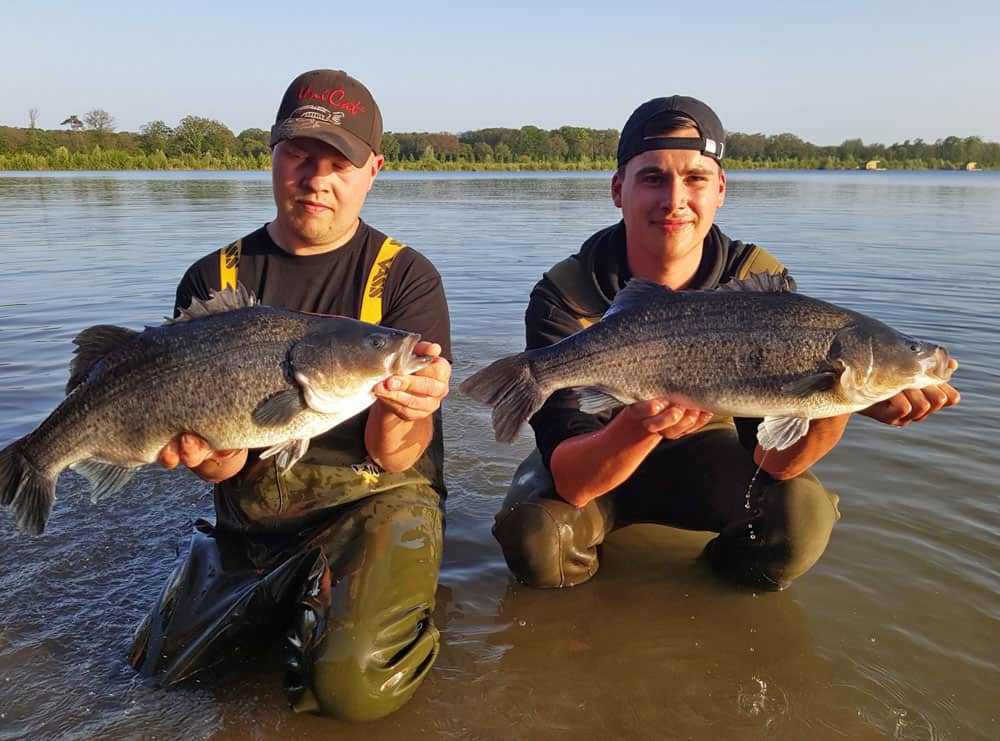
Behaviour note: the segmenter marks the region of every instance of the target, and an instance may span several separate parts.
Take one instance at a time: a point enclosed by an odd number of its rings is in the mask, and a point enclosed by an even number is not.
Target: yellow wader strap
[[[385,282],[388,276],[390,267],[397,255],[407,245],[387,236],[380,248],[367,279],[362,298],[359,320],[377,325],[383,317],[382,299]]]
[[[736,272],[736,278],[741,280],[758,273],[769,273],[773,275],[779,274],[785,269],[782,263],[761,247],[757,245],[749,245],[750,248]]]
[[[219,256],[220,282],[220,289],[224,290],[228,288],[235,290],[237,285],[237,275],[241,252],[241,238],[234,242],[220,249]]]

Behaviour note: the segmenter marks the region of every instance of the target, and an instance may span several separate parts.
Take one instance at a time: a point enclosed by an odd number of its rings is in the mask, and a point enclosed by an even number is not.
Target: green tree
[[[484,141],[479,141],[471,145],[476,162],[487,163],[493,162],[494,157],[493,152],[493,147]]]
[[[238,142],[234,134],[225,126],[216,120],[195,116],[188,116],[183,118],[174,133],[174,141],[180,153],[198,156],[210,153],[221,155],[227,151],[234,151],[238,149]]]
[[[511,144],[511,149],[516,157],[526,157],[533,160],[541,160],[544,156],[547,138],[547,133],[538,127],[530,125],[521,127],[516,133]]]
[[[562,135],[557,131],[548,132],[544,145],[543,154],[546,159],[553,160],[564,160],[567,156],[569,149],[568,143]]]
[[[237,138],[239,143],[238,150],[243,156],[256,158],[261,154],[270,152],[270,133],[260,128],[251,128],[241,131]]]
[[[395,161],[399,159],[401,147],[400,143],[396,136],[389,132],[385,132],[382,136],[380,146],[380,150],[387,160],[391,161]]]
[[[140,127],[140,133],[139,138],[140,148],[144,153],[149,154],[159,151],[166,151],[174,133],[172,129],[160,120],[156,120],[147,123]]]
[[[571,160],[578,161],[592,158],[594,154],[594,140],[592,130],[581,127],[564,126],[557,130],[567,144],[567,158]]]
[[[93,109],[84,115],[83,120],[89,132],[88,138],[92,146],[103,148],[107,146],[110,140],[110,136],[114,129],[114,118],[106,111],[102,109]]]

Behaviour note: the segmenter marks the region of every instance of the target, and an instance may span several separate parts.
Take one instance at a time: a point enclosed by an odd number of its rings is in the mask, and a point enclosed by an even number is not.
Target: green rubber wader
[[[519,581],[535,587],[564,587],[586,582],[599,568],[598,548],[608,533],[631,524],[650,523],[720,533],[705,548],[703,558],[715,571],[738,583],[765,589],[782,589],[811,568],[824,551],[835,523],[839,519],[838,496],[826,490],[810,471],[788,481],[776,481],[762,471],[756,477],[748,503],[746,494],[756,468],[748,451],[741,446],[732,425],[716,424],[676,441],[663,441],[625,484],[577,509],[556,495],[549,473],[536,449],[519,467],[492,530],[511,570]]]
[[[286,631],[290,651],[286,685],[293,708],[351,720],[369,720],[389,714],[408,701],[426,675],[439,652],[439,633],[432,620],[442,549],[442,515],[438,495],[426,478],[412,469],[402,473],[363,474],[353,467],[310,466],[299,463],[283,477],[276,476],[272,465],[262,466],[252,488],[245,485],[238,498],[226,495],[226,486],[217,489],[218,526],[198,522],[187,560],[176,569],[136,636],[129,660],[139,672],[168,684],[180,681],[218,660],[240,639],[260,641],[261,631]],[[316,486],[329,494],[317,505]]]

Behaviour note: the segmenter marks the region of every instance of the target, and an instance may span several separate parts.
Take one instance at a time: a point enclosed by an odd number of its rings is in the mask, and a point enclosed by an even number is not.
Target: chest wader
[[[610,532],[632,524],[649,523],[720,533],[707,546],[702,557],[716,571],[734,581],[766,589],[781,589],[810,568],[822,554],[838,516],[836,495],[826,491],[810,471],[788,481],[776,481],[762,471],[757,475],[748,507],[746,493],[757,467],[738,439],[732,417],[717,416],[697,432],[675,441],[662,441],[623,485],[577,509],[558,496],[538,449],[532,452],[518,467],[492,530],[516,579],[533,587],[567,587],[587,581],[599,570],[598,547]],[[608,303],[597,293],[592,277],[580,261],[568,257],[545,274],[584,328],[601,319]],[[758,272],[780,273],[785,267],[761,247],[747,244],[733,272],[741,279]]]
[[[215,487],[216,525],[198,520],[187,560],[174,571],[155,606],[138,630],[128,660],[141,673],[168,685],[180,681],[219,660],[232,645],[271,643],[275,629],[287,633],[288,665],[285,683],[293,708],[353,720],[369,720],[389,714],[411,698],[439,652],[439,633],[432,620],[442,548],[442,517],[439,497],[421,463],[402,473],[385,472],[369,460],[345,461],[333,430],[329,447],[320,444],[286,473],[279,474],[272,459],[251,464],[241,474]],[[383,284],[395,257],[405,245],[386,238],[371,269],[362,298],[360,318],[373,324],[381,321]],[[238,241],[220,250],[220,287],[235,286],[241,249]]]

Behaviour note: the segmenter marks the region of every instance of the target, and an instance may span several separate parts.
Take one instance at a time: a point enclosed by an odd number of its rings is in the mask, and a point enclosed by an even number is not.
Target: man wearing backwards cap
[[[758,420],[712,418],[709,413],[656,399],[631,404],[614,416],[584,414],[571,393],[557,391],[531,420],[538,448],[520,466],[493,529],[510,568],[521,582],[540,587],[571,586],[588,580],[598,569],[598,547],[610,531],[633,523],[656,523],[719,533],[706,547],[703,558],[720,575],[757,588],[781,589],[810,568],[823,552],[838,516],[837,496],[827,491],[808,469],[838,443],[850,415],[811,421],[808,435],[790,449],[763,454],[754,437]],[[725,196],[725,131],[713,110],[693,97],[675,96],[648,101],[635,110],[624,126],[618,148],[618,168],[611,181],[612,199],[622,212],[622,221],[587,238],[579,252],[555,265],[533,289],[526,313],[527,349],[548,346],[600,318],[631,276],[643,277],[676,290],[712,289],[725,282],[759,272],[784,273],[783,265],[761,248],[727,238],[713,222]],[[885,423],[904,425],[957,402],[958,393],[945,383],[940,387],[902,393],[863,412]],[[759,462],[762,466],[748,508],[747,489]]]
[[[142,673],[172,684],[228,653],[237,642],[260,645],[287,633],[289,659],[286,686],[294,709],[363,721],[386,715],[407,702],[426,675],[439,651],[439,635],[432,618],[442,546],[443,464],[440,406],[450,379],[450,323],[441,278],[427,258],[367,225],[358,215],[383,163],[381,113],[367,88],[340,70],[314,70],[296,77],[282,99],[271,134],[275,219],[233,243],[198,260],[187,270],[177,289],[175,312],[225,286],[242,283],[267,305],[315,313],[350,316],[421,334],[415,353],[434,356],[433,362],[413,375],[394,376],[375,388],[376,402],[366,411],[312,441],[306,455],[282,475],[273,457],[261,461],[258,450],[212,451],[202,439],[187,433],[166,447],[159,458],[167,468],[183,464],[214,485],[216,524],[199,521],[187,561],[179,567],[137,635],[129,661]]]

